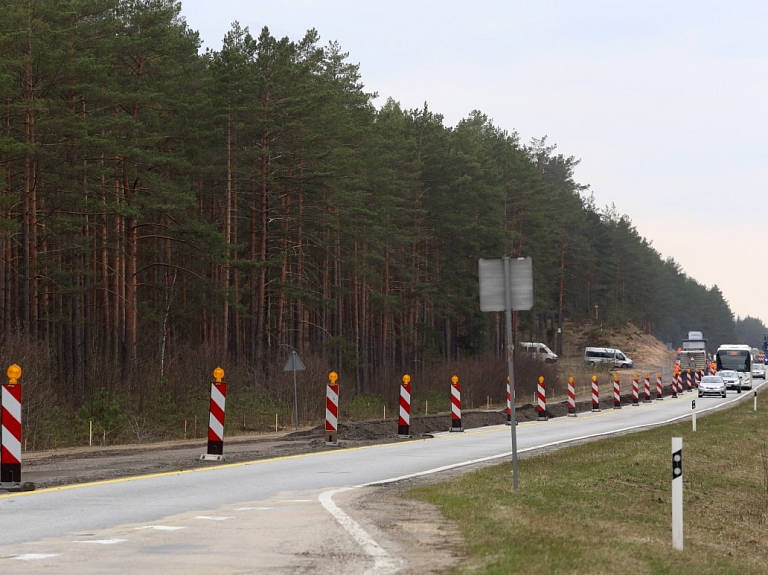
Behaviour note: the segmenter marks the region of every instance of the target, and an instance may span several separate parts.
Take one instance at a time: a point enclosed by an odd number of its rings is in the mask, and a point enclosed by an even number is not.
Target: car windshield
[[[702,378],[701,382],[704,383],[721,383],[723,382],[722,377],[714,376],[706,376]]]
[[[737,373],[735,371],[731,370],[723,370],[719,373],[721,377],[737,377]]]

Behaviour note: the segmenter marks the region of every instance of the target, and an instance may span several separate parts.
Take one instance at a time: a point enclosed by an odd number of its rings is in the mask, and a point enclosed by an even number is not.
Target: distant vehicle
[[[699,331],[689,331],[687,339],[682,340],[682,345],[678,352],[678,359],[682,368],[703,369],[707,367],[707,357],[706,348],[707,340],[703,338],[703,333]]]
[[[586,347],[584,354],[584,360],[588,365],[593,366],[600,364],[607,364],[611,367],[627,368],[631,368],[634,364],[633,360],[625,355],[621,350],[613,348],[608,348]]]
[[[752,362],[751,374],[753,378],[757,378],[766,379],[766,372],[765,363],[761,362],[756,358]]]
[[[718,395],[724,398],[726,397],[726,385],[724,379],[720,376],[712,376],[708,375],[702,377],[700,383],[698,390],[698,397],[703,397],[706,395]]]
[[[549,347],[542,343],[534,342],[519,342],[519,346],[522,352],[536,359],[545,361],[547,363],[552,363],[557,361],[558,357]]]
[[[732,370],[738,373],[741,387],[752,388],[752,350],[750,346],[741,344],[727,344],[719,347],[715,354],[716,365],[718,372],[725,370]]]
[[[721,370],[715,377],[719,376],[725,382],[726,388],[731,389],[731,388],[736,389],[740,386],[740,378],[738,372],[731,370]],[[706,377],[712,377],[711,375]]]

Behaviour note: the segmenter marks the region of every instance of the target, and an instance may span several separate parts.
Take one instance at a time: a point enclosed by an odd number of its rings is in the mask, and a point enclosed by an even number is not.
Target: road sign
[[[505,288],[509,290],[511,310],[530,310],[533,306],[533,286],[532,261],[530,257],[524,258],[509,258],[509,287],[506,288],[503,259],[479,259],[480,311],[504,311],[510,308],[506,307],[505,296]]]
[[[307,369],[299,357],[295,349],[291,354],[283,369],[284,372],[295,371],[302,371]]]

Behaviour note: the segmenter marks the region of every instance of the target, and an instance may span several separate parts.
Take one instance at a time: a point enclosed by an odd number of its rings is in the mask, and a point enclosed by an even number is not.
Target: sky
[[[391,97],[407,110],[424,106],[444,116],[444,124],[452,127],[476,109],[486,114],[498,128],[517,133],[522,144],[544,136],[561,154],[579,159],[574,180],[588,186],[598,208],[616,206],[664,258],[672,257],[688,275],[708,288],[717,285],[737,317],[756,316],[768,324],[768,300],[763,244],[768,178],[768,5],[760,0],[707,1],[491,0],[181,0],[182,15],[203,40],[203,48],[220,49],[223,37],[236,20],[256,37],[265,25],[273,36],[299,41],[309,29],[317,29],[322,44],[337,41],[351,63],[358,64],[365,90],[377,94],[377,107]]]

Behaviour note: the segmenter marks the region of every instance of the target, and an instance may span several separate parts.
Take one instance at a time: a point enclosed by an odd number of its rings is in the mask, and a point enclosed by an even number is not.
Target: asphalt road
[[[0,573],[135,573],[139,572],[194,573],[394,573],[407,567],[397,548],[375,525],[344,511],[358,497],[375,497],[373,486],[489,460],[508,460],[511,452],[511,427],[495,426],[455,433],[447,433],[423,440],[323,452],[149,476],[54,488],[32,492],[0,495]],[[659,424],[691,416],[691,401],[696,398],[697,414],[737,400],[752,401],[753,392],[729,392],[727,398],[697,398],[695,393],[619,409],[519,424],[516,428],[519,453]]]

